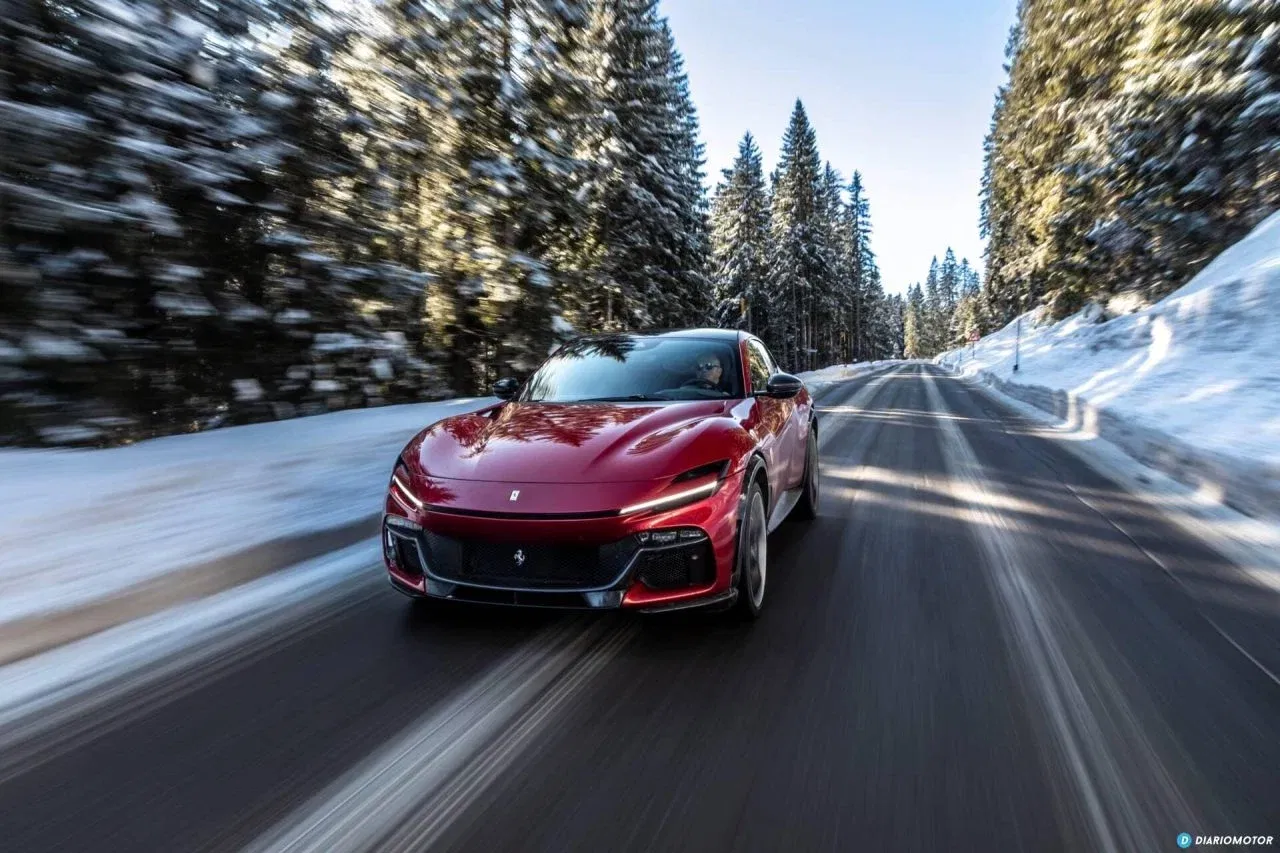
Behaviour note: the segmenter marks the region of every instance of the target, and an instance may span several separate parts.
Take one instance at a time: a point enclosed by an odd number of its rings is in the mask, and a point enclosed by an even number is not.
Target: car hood
[[[727,416],[735,401],[693,401],[664,404],[563,404],[514,402],[478,412],[446,418],[420,433],[408,446],[405,457],[418,462],[420,472],[433,478],[524,483],[594,483],[650,480],[673,477],[692,467],[732,456],[735,449],[725,438],[724,428],[734,424]]]

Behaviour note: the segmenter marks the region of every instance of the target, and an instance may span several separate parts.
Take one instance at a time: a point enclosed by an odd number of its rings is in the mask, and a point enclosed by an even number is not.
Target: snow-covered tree
[[[186,430],[480,390],[503,371],[527,372],[570,331],[725,323],[760,332],[792,370],[848,358],[882,357],[901,348],[901,308],[882,291],[871,248],[869,212],[859,174],[845,188],[834,166],[822,167],[813,130],[798,101],[782,159],[766,187],[759,152],[749,138],[718,192],[711,235],[698,118],[675,37],[653,0],[413,0],[351,5],[309,0],[0,0],[0,441],[32,443],[106,443]]]
[[[1218,0],[1023,0],[1008,48],[1009,81],[997,94],[983,180],[982,225],[988,239],[985,302],[996,326],[1035,304],[1047,304],[1055,317],[1077,310],[1085,300],[1128,289],[1155,298],[1184,282],[1212,258],[1280,206],[1280,106],[1280,11],[1274,3]]]
[[[709,205],[705,188],[705,148],[700,138],[700,125],[684,65],[668,23],[664,18],[661,25],[667,74],[672,88],[677,133],[670,150],[671,168],[677,178],[677,211],[679,215],[674,234],[676,265],[673,271],[673,284],[681,305],[664,318],[658,317],[658,322],[667,325],[701,325],[709,322],[715,309],[714,294],[708,272],[710,246],[709,227]]]
[[[722,182],[714,197],[711,218],[711,274],[715,290],[717,307],[715,321],[721,326],[741,328],[757,333],[769,328],[768,301],[769,293],[768,264],[771,253],[769,200],[765,184],[760,150],[751,134],[747,132],[742,139],[732,168],[724,170]]]
[[[822,277],[811,287],[807,312],[810,341],[814,352],[810,363],[816,366],[831,364],[841,359],[838,343],[849,332],[846,327],[854,286],[853,270],[849,263],[852,252],[853,233],[849,231],[841,174],[828,162],[824,168],[819,189],[819,214],[817,225],[823,252]]]
[[[590,157],[597,162],[600,178],[589,190],[594,222],[592,266],[596,284],[585,309],[601,328],[632,328],[705,322],[712,306],[710,286],[706,277],[706,206],[702,178],[702,151],[697,136],[697,122],[681,60],[664,20],[657,13],[655,0],[600,0],[593,19],[592,40],[598,49],[597,90],[604,118],[590,146]]]
[[[927,340],[925,298],[920,284],[916,283],[909,289],[903,310],[903,351],[905,359],[920,358],[931,354]]]
[[[801,102],[797,100],[783,141],[772,205],[773,253],[770,265],[775,298],[769,310],[772,322],[771,341],[782,363],[794,370],[805,370],[810,364],[810,329],[807,311],[812,293],[827,277],[827,253],[820,227],[822,169],[815,134]]]
[[[578,136],[594,110],[581,56],[586,44],[586,4],[532,0],[515,0],[499,5],[476,0],[445,11],[425,9],[421,27],[432,42],[441,106],[436,130],[434,183],[440,200],[431,220],[434,261],[444,310],[440,329],[447,348],[451,386],[461,394],[486,388],[501,364],[522,373],[534,369],[558,335],[558,285],[567,265],[569,236],[585,217]]]
[[[852,350],[848,357],[853,361],[867,360],[882,349],[873,342],[884,336],[873,333],[879,302],[883,299],[874,252],[871,247],[872,228],[869,202],[860,172],[855,172],[848,188],[847,225],[849,236],[849,257],[847,262],[851,278],[851,326]]]
[[[1147,3],[1120,69],[1127,83],[1107,107],[1109,157],[1102,172],[1111,205],[1092,235],[1106,253],[1109,267],[1122,269],[1129,283],[1159,296],[1180,284],[1224,248],[1242,237],[1280,204],[1280,8],[1268,3],[1187,0],[1177,3]]]
[[[948,315],[953,312],[960,295],[961,283],[959,266],[953,249],[948,247],[938,271],[937,278],[940,305],[943,311]]]

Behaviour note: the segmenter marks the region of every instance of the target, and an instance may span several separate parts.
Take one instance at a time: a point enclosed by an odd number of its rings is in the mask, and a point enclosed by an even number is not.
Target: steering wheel
[[[718,385],[704,378],[696,377],[683,382],[681,387],[693,387],[711,391],[718,390]]]

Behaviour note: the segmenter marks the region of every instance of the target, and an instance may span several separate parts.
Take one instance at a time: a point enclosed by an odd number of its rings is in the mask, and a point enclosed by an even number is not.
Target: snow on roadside
[[[420,429],[441,418],[495,402],[491,397],[348,411],[158,439],[126,447],[101,450],[0,450],[0,622],[77,606],[162,574],[199,564],[278,538],[343,525],[380,512],[380,499],[397,452]]]
[[[236,587],[144,617],[0,667],[0,750],[62,725],[116,699],[122,691],[134,691],[159,682],[241,646],[245,642],[278,626],[277,615],[286,613],[291,621],[331,605],[332,600],[347,601],[371,586],[381,592],[385,589],[382,578],[362,572],[379,545],[376,537],[265,576]]]
[[[1058,323],[1040,323],[1038,310],[1027,314],[1015,322],[977,343],[939,356],[938,362],[1072,421],[1082,432],[1114,440],[1149,464],[1163,462],[1168,473],[1207,490],[1236,488],[1256,507],[1271,490],[1280,492],[1280,251],[1280,214],[1274,215],[1217,258],[1189,283],[1152,307],[1110,320],[1094,305]],[[1015,347],[1019,350],[1019,370],[1014,372]]]
[[[816,395],[832,385],[857,377],[892,362],[876,361],[830,366],[814,371],[809,371],[796,374],[804,383],[811,395]]]
[[[376,513],[396,452],[421,428],[448,415],[489,405],[495,398],[471,399],[357,410],[158,439],[109,450],[0,450],[0,623],[48,612],[72,609],[163,574],[202,564],[277,538],[337,527]],[[800,375],[813,394],[886,363],[879,362],[834,366]],[[245,385],[246,395],[260,390]]]

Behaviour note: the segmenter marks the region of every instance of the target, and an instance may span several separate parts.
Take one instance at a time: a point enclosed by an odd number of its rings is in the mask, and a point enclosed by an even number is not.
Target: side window
[[[748,344],[749,367],[753,392],[764,390],[773,371],[770,359],[767,352],[759,342],[751,340]]]
[[[763,354],[771,376],[782,371],[777,362],[762,342],[757,341],[756,344]]]

